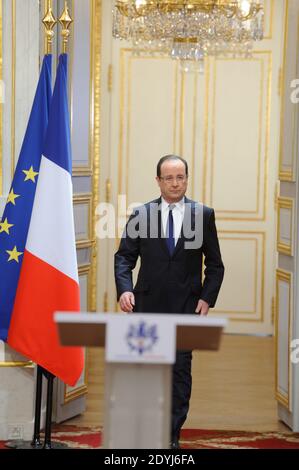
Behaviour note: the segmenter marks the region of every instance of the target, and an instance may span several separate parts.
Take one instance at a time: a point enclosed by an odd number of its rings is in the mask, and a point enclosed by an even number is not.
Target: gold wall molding
[[[79,194],[74,194],[73,199],[73,201],[76,205],[76,203],[85,202],[89,202],[92,198],[92,194],[90,193],[77,193]]]
[[[273,295],[271,303],[271,322],[274,326],[275,325],[276,317],[276,299]]]
[[[87,367],[85,367],[85,373],[84,384],[78,387],[77,386],[75,390],[69,390],[67,386],[65,384],[64,395],[64,399],[63,403],[66,404],[71,402],[72,401],[85,395],[88,393],[88,389],[86,383],[87,371]],[[87,350],[86,353],[87,355]]]
[[[206,204],[207,202],[207,176],[206,178],[207,172],[208,149],[209,127],[209,97],[210,79],[211,59],[208,57],[205,61],[205,92],[204,115],[204,136],[203,159],[203,176],[204,174],[203,183],[203,203]]]
[[[277,200],[277,250],[278,252],[289,256],[293,256],[293,236],[294,216],[293,211],[294,201],[292,198],[284,197],[278,197]],[[288,244],[280,239],[281,227],[281,212],[280,214],[281,209],[287,209],[290,213],[290,224],[289,228],[290,236],[290,241]]]
[[[183,155],[184,151],[184,141],[185,121],[185,94],[186,90],[185,89],[186,74],[183,70],[181,73],[181,83],[180,104],[180,132],[179,149],[180,155]]]
[[[96,241],[96,223],[97,219],[96,212],[96,208],[99,202],[99,188],[100,166],[100,133],[101,91],[101,50],[102,44],[101,40],[102,28],[102,0],[91,0],[91,16],[92,20],[91,35],[91,49],[92,53],[91,58],[91,81],[92,85],[91,104],[91,119],[90,152],[93,158],[93,188],[92,215],[93,237]],[[97,244],[94,242],[93,249],[91,267],[91,280],[89,306],[91,311],[96,311],[97,255]]]
[[[174,114],[175,118],[174,121],[173,140],[173,152],[175,155],[176,151],[176,143],[177,123],[177,118],[176,120],[177,112],[177,107],[178,109],[177,103],[178,83],[179,70],[178,63],[176,64],[175,75],[175,79],[174,94],[173,98],[174,106]]]
[[[76,244],[77,249],[89,248],[94,246],[94,240],[83,240],[81,241],[77,241]]]
[[[283,79],[283,69],[284,68],[280,67],[278,73],[278,78],[277,89],[277,93],[281,100],[282,95]]]
[[[87,243],[92,241],[93,232],[93,228],[92,201],[92,194],[81,194],[77,195],[76,193],[73,198],[73,202],[74,206],[87,205],[88,207],[88,225],[87,229],[88,233],[86,238],[79,240],[76,241],[76,246],[78,247],[82,245],[83,243]]]
[[[106,191],[106,202],[109,203],[111,202],[111,193],[112,185],[111,180],[112,179],[108,178],[106,180],[106,187],[105,185]]]
[[[108,297],[108,293],[109,292],[105,291],[103,299],[103,312],[108,312],[108,304],[109,306]]]
[[[73,176],[93,176],[93,170],[91,168],[77,167],[75,165],[72,172]]]
[[[224,240],[255,241],[255,271],[254,269],[255,280],[254,303],[255,307],[253,311],[245,311],[240,310],[236,311],[232,310],[214,309],[210,314],[214,314],[234,315],[239,314],[239,317],[230,317],[229,320],[235,322],[263,322],[264,320],[265,274],[265,260],[266,238],[265,232],[259,231],[252,231],[248,230],[244,231],[234,230],[218,230],[219,240]],[[261,279],[260,296],[260,302],[258,307],[258,268],[260,262],[260,275]],[[244,318],[244,315],[253,315],[258,313],[258,308],[260,309],[260,314],[258,318]],[[259,250],[260,252],[260,261],[259,258]],[[260,241],[260,249],[258,247]]]
[[[113,89],[113,65],[111,64],[109,64],[108,69],[108,75],[107,84],[108,92],[111,93]]]
[[[120,101],[119,118],[120,120],[118,150],[118,194],[121,194],[122,181],[122,177],[123,151],[124,129],[124,116],[125,82],[125,53],[129,50],[125,49],[121,49],[120,60]]]
[[[88,274],[90,274],[90,265],[88,264],[87,264],[80,266],[78,269],[78,271],[79,275]]]
[[[281,104],[280,127],[280,141],[279,164],[279,179],[282,181],[293,181],[293,171],[287,171],[283,170],[282,166],[283,158],[284,131],[284,123],[285,101],[284,90],[285,86],[286,76],[286,70],[287,48],[288,31],[289,23],[288,15],[289,11],[289,0],[285,0],[285,9],[284,32],[283,60],[281,75]]]
[[[291,151],[292,153],[290,167],[286,169],[284,166],[284,145],[286,137],[285,132],[285,116],[286,100],[290,100],[290,91],[288,86],[287,88],[287,79],[291,79],[296,78],[295,75],[299,73],[299,13],[296,18],[297,24],[296,32],[297,30],[296,49],[296,69],[294,77],[287,77],[287,63],[288,59],[287,56],[290,22],[291,18],[289,16],[290,9],[289,8],[289,0],[286,0],[285,7],[285,24],[284,37],[283,60],[282,76],[281,109],[280,141],[279,164],[279,179],[282,181],[295,182],[295,161],[298,150],[298,105],[293,104],[292,109],[292,122],[291,126],[292,132],[292,147]]]
[[[35,366],[35,364],[31,361],[4,361],[0,362],[0,368],[9,368],[13,367],[28,368],[34,368]]]
[[[291,388],[292,381],[290,359],[290,354],[291,350],[290,346],[291,340],[291,330],[293,313],[292,298],[292,273],[282,269],[276,269],[276,304],[275,327],[275,395],[278,402],[280,403],[290,411],[292,411]],[[288,341],[287,345],[288,355],[287,354],[288,360],[287,368],[288,372],[288,389],[286,394],[279,388],[278,377],[279,355],[278,341],[279,335],[278,326],[279,328],[279,318],[280,314],[279,307],[279,282],[284,282],[288,284],[289,288],[288,305],[287,318],[288,316]],[[281,367],[285,367],[284,363]]]
[[[197,118],[198,96],[198,75],[196,72],[194,75],[194,89],[193,110],[193,127],[192,148],[192,155],[191,166],[192,182],[191,189],[192,199],[194,199],[195,198],[194,194],[195,180],[195,163],[196,141],[196,126]]]
[[[272,39],[273,35],[273,29],[274,13],[275,5],[274,7],[275,0],[268,0],[268,2],[266,4],[264,0],[264,13],[265,17],[269,17],[270,18],[269,23],[269,31],[265,33],[264,38],[265,40],[269,40]]]

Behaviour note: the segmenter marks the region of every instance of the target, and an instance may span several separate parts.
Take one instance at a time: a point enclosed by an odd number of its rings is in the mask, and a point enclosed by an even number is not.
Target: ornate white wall
[[[229,332],[252,334],[272,334],[274,329],[275,263],[275,230],[276,226],[275,197],[278,164],[280,100],[279,93],[279,74],[283,61],[284,1],[265,0],[265,39],[254,44],[252,58],[208,58],[205,62],[204,74],[183,73],[177,62],[167,57],[151,56],[145,53],[133,54],[131,43],[111,39],[112,21],[111,0],[103,0],[102,39],[102,100],[100,200],[112,202],[117,210],[117,198],[120,193],[127,197],[127,204],[151,200],[159,195],[155,177],[155,166],[161,155],[172,153],[181,154],[188,162],[190,171],[187,195],[215,209],[217,226],[226,273],[215,310],[210,313],[229,319]],[[97,292],[99,309],[116,310],[113,258],[117,241],[104,239],[98,243],[101,261],[98,265],[99,287]],[[118,214],[126,218],[126,213]]]

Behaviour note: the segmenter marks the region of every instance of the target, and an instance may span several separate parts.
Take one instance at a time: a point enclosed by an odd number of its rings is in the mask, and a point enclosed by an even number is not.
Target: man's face
[[[169,204],[177,202],[181,200],[185,194],[187,189],[188,184],[188,180],[184,163],[179,160],[170,160],[164,162],[161,167],[161,176],[156,178],[161,191],[161,194],[163,197]]]

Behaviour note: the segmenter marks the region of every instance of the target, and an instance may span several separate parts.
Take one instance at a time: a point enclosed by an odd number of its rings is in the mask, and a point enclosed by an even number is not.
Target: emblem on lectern
[[[157,329],[157,325],[148,325],[144,320],[138,323],[140,324],[130,325],[129,330],[127,334],[127,343],[131,351],[136,351],[140,355],[148,351],[150,351],[158,339]]]

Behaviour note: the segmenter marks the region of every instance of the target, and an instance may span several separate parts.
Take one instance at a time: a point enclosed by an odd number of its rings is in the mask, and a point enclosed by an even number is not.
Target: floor
[[[191,403],[188,419],[184,427],[189,428],[225,430],[272,431],[291,432],[277,417],[277,407],[275,397],[275,360],[274,337],[259,337],[240,335],[224,335],[220,350],[216,352],[193,352],[193,383]],[[104,385],[103,376],[104,354],[103,350],[95,349],[90,349],[88,375],[89,391],[87,399],[87,409],[85,414],[68,421],[67,423],[89,426],[99,425],[103,424],[103,399]]]

